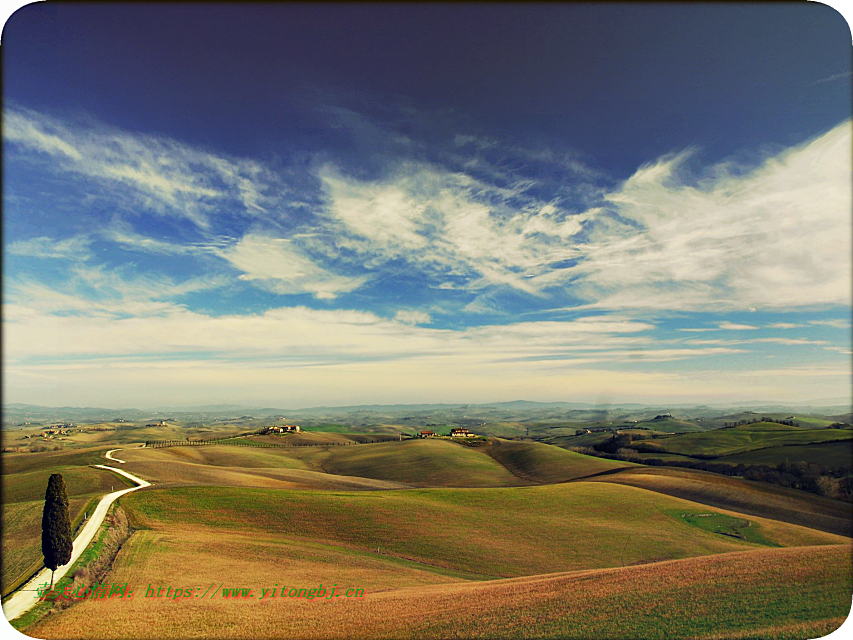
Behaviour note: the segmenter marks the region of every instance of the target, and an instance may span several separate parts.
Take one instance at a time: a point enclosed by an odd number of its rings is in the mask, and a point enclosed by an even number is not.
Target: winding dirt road
[[[113,502],[123,495],[152,484],[146,481],[118,468],[102,465],[94,465],[95,467],[111,471],[121,475],[139,485],[107,494],[101,500],[81,531],[74,540],[71,558],[68,563],[58,568],[54,573],[54,584],[58,582],[68,571],[93,539],[105,517],[108,509]],[[43,584],[50,582],[50,570],[45,568],[17,591],[2,606],[5,617],[10,621],[25,613],[38,603],[36,590]],[[107,452],[104,457],[117,462],[124,462],[109,456],[118,448]]]
[[[121,450],[119,449],[114,449],[108,451],[104,454],[106,459],[116,462],[124,464],[125,462],[126,461],[116,458],[114,458],[111,454],[115,452]]]

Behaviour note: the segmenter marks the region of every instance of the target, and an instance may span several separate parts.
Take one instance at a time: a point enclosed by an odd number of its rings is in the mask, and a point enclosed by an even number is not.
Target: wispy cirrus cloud
[[[232,246],[212,250],[215,254],[224,259],[241,272],[239,279],[252,282],[275,293],[284,294],[310,293],[319,299],[333,299],[339,294],[349,292],[359,287],[367,280],[366,276],[359,277],[340,275],[322,267],[308,256],[298,243],[290,239],[275,237],[257,233],[248,233]]]
[[[850,77],[853,76],[853,72],[849,71],[833,74],[822,78],[815,81],[814,84],[829,82]]]
[[[811,320],[807,323],[811,325],[822,326],[826,326],[835,328],[840,329],[847,329],[851,328],[851,322],[847,320],[835,319],[827,319],[823,320]]]
[[[414,310],[398,310],[394,317],[395,321],[404,323],[405,324],[428,324],[431,320],[430,315],[426,312]]]
[[[752,325],[733,323],[725,321],[719,324],[718,323],[718,328],[724,330],[733,330],[737,331],[742,330],[757,330],[759,327]]]
[[[156,135],[135,134],[91,122],[71,122],[26,109],[7,107],[4,111],[4,138],[19,152],[34,153],[49,157],[53,161],[49,166],[55,170],[91,180],[108,193],[111,200],[124,202],[129,210],[143,210],[187,219],[200,228],[210,228],[210,217],[227,207],[230,212],[239,211],[244,215],[260,215],[267,211],[268,201],[281,182],[263,165],[250,159],[229,158]]]
[[[11,255],[35,258],[49,258],[83,260],[90,258],[90,251],[91,237],[83,235],[62,239],[56,239],[44,236],[35,237],[27,240],[13,241],[7,245],[6,250]]]
[[[452,172],[437,166],[420,163],[402,165],[394,174],[382,180],[365,181],[345,176],[327,164],[318,172],[326,198],[326,217],[333,230],[337,243],[362,255],[373,266],[401,258],[431,276],[451,278],[438,286],[476,290],[489,286],[508,287],[536,295],[551,283],[547,275],[554,265],[579,256],[581,252],[567,240],[582,231],[584,222],[593,218],[597,210],[574,213],[552,204],[525,197],[520,209],[516,200],[522,194],[517,188],[488,185],[464,173]]]
[[[723,162],[695,172],[699,152],[691,150],[653,160],[617,186],[569,152],[533,149],[479,135],[456,133],[440,145],[424,140],[426,116],[409,109],[396,110],[390,126],[380,127],[365,115],[341,109],[336,117],[363,144],[380,149],[373,171],[361,172],[333,153],[319,154],[301,173],[276,170],[258,160],[230,158],[165,138],[64,121],[24,109],[8,107],[5,136],[13,146],[51,158],[56,171],[83,176],[108,189],[117,202],[131,197],[135,210],[191,219],[200,235],[191,242],[146,236],[115,220],[99,236],[125,247],[164,255],[195,254],[219,257],[241,271],[241,281],[285,296],[305,292],[325,299],[356,290],[366,282],[393,278],[401,264],[432,291],[455,290],[475,294],[466,307],[472,314],[496,307],[495,292],[510,291],[533,297],[546,306],[549,299],[574,300],[573,308],[705,311],[712,309],[793,309],[821,305],[850,305],[851,273],[836,266],[850,262],[850,122],[750,168]],[[288,216],[282,195],[298,189],[303,207],[300,216]],[[393,128],[408,118],[419,124],[406,136]],[[263,261],[247,252],[251,245],[264,254]],[[251,226],[261,222],[260,236]]]
[[[4,295],[5,300],[4,307],[9,313],[8,320],[13,321],[22,314],[31,317],[42,314],[60,317],[71,315],[82,317],[90,316],[100,318],[125,318],[129,316],[147,318],[171,312],[182,307],[174,300],[190,293],[215,289],[226,285],[226,279],[216,276],[193,277],[178,281],[161,275],[149,274],[134,274],[128,269],[110,270],[101,265],[76,264],[68,270],[66,279],[61,284],[49,285],[28,277],[16,277],[6,281]]]
[[[814,139],[767,159],[763,164],[746,172],[725,162],[697,175],[686,170],[690,152],[661,159],[643,167],[606,198],[624,222],[593,227],[581,264],[575,269],[581,294],[602,308],[631,308],[705,310],[713,308],[740,308],[787,309],[818,305],[851,305],[851,272],[837,265],[849,265],[851,250],[851,126],[849,121]]]
[[[802,338],[781,338],[770,337],[766,338],[756,338],[736,340],[734,339],[694,339],[685,341],[687,344],[704,345],[723,345],[746,344],[761,344],[802,345],[825,345],[827,341]]]

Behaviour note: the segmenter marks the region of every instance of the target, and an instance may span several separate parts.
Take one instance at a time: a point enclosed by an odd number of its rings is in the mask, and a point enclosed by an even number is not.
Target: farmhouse
[[[424,438],[435,437],[436,435],[435,431],[429,430],[425,430],[420,432],[419,436],[420,438]]]
[[[450,430],[450,437],[476,437],[476,434],[472,433],[466,428],[455,428]]]
[[[272,425],[274,426],[269,426],[261,430],[261,434],[280,433],[291,433],[289,432],[298,433],[302,429],[297,425],[284,425],[278,426]]]

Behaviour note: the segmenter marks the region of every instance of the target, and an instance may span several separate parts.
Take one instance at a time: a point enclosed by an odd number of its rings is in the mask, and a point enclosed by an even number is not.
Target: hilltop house
[[[419,436],[420,438],[424,438],[435,437],[436,435],[435,431],[429,430],[425,430],[420,432]]]
[[[283,425],[279,426],[273,425],[265,428],[261,430],[261,434],[265,434],[276,433],[280,434],[285,433],[298,433],[302,429],[297,425]]]
[[[476,437],[476,434],[472,433],[466,428],[453,428],[450,432],[450,437]]]

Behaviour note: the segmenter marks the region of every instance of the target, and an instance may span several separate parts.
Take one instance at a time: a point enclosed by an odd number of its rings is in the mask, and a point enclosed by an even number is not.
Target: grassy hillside
[[[554,445],[560,447],[592,447],[608,440],[612,437],[614,432],[608,431],[602,432],[595,432],[587,434],[559,436],[547,438],[543,441],[547,444]]]
[[[625,568],[619,566],[620,543],[627,532],[643,531],[640,546],[692,541],[704,553],[715,536],[679,522],[638,497],[648,493],[623,487],[577,483],[547,487],[467,490],[453,489],[401,492],[399,497],[416,495],[416,502],[377,509],[391,493],[375,503],[364,493],[351,510],[343,496],[284,492],[287,502],[275,508],[275,492],[203,489],[136,492],[122,502],[152,529],[136,532],[120,553],[107,582],[128,582],[134,589],[133,599],[86,601],[27,630],[36,637],[180,638],[184,637],[245,638],[268,637],[344,638],[353,636],[387,638],[503,637],[508,638],[693,638],[710,637],[815,638],[837,627],[850,610],[850,545],[772,548],[725,540],[740,552],[635,565],[634,544],[626,545]],[[147,584],[182,585],[201,593],[222,583],[253,588],[257,596],[249,601],[194,597],[177,603],[169,599],[143,598]],[[261,589],[276,586],[313,588],[321,584],[364,588],[365,599],[260,599]],[[542,563],[556,550],[550,573],[484,581],[465,578],[484,578],[435,565],[469,563],[478,570],[508,567],[516,575]],[[403,560],[369,550],[383,532],[391,542],[401,530],[425,557]],[[231,519],[225,509],[213,510],[214,520],[205,523],[194,508],[210,499],[225,508],[242,493],[250,525]],[[531,501],[545,510],[545,519],[521,517],[502,523],[505,508],[518,506],[511,494],[538,493]],[[583,554],[593,551],[615,567],[553,574],[554,569],[592,558],[572,559],[572,548]],[[594,513],[573,519],[580,496]],[[445,543],[454,553],[442,554],[442,523],[435,520],[443,517],[448,528]],[[616,497],[611,506],[628,509],[615,519],[602,502]],[[657,504],[682,508],[690,503],[661,497]],[[571,514],[561,518],[558,505],[567,499]],[[325,520],[331,517],[346,527],[329,529]],[[509,496],[509,505],[497,504],[494,494]],[[491,526],[480,528],[484,512]],[[437,539],[433,547],[424,545],[425,538]],[[596,489],[622,490],[605,495]],[[488,564],[475,563],[481,553]],[[179,514],[189,508],[188,522]]]
[[[824,428],[829,426],[836,421],[821,418],[806,416],[795,416],[792,417],[795,422],[804,428]]]
[[[491,446],[485,449],[487,453],[518,477],[538,483],[551,483],[562,482],[632,465],[628,463],[598,458],[577,453],[546,444],[534,442],[512,441],[494,439]]]
[[[388,555],[484,577],[510,577],[560,570],[608,567],[757,547],[751,543],[692,527],[668,512],[701,513],[709,511],[706,506],[632,487],[601,483],[580,482],[532,487],[495,489],[440,489],[346,493],[336,493],[212,487],[190,487],[138,491],[121,500],[136,526],[160,530],[178,528],[189,533],[212,529],[228,532],[274,531],[280,540],[310,541],[366,551],[379,547]],[[750,516],[753,525],[773,544],[820,544],[841,542],[840,537]]]
[[[394,442],[356,446],[329,448],[319,463],[326,472],[334,474],[365,477],[404,483],[420,487],[437,486],[462,487],[515,486],[526,483],[479,449],[470,448],[447,440],[431,439],[417,439],[400,442]]]
[[[637,466],[614,473],[591,478],[591,482],[614,483],[644,488],[649,490],[743,513],[761,516],[847,536],[853,536],[853,508],[850,504],[787,488],[694,470],[671,468]]]
[[[373,479],[329,474],[322,470],[313,469],[310,464],[298,458],[292,457],[287,449],[265,449],[210,445],[202,447],[180,447],[123,451],[121,455],[126,462],[123,468],[145,479],[158,484],[196,485],[246,487],[262,487],[279,489],[368,490],[404,488],[404,484]],[[325,448],[305,448],[320,456],[324,455]]]
[[[207,445],[194,447],[181,446],[177,447],[133,449],[123,451],[117,456],[129,463],[142,462],[181,462],[220,467],[271,468],[287,468],[304,469],[306,465],[283,449],[238,447],[225,445]]]
[[[2,475],[7,476],[18,473],[42,470],[48,470],[62,467],[83,466],[94,464],[102,464],[104,460],[103,453],[111,447],[98,446],[72,450],[36,453],[2,453]]]
[[[634,426],[639,429],[647,429],[651,431],[674,433],[681,433],[700,432],[705,431],[705,427],[690,421],[673,418],[669,418],[641,421]]]
[[[538,431],[542,431],[534,426],[527,425],[517,422],[491,422],[487,424],[473,428],[476,433],[488,436],[506,438],[526,436],[529,428],[531,432]],[[443,429],[439,428],[438,431],[442,433],[449,431],[449,426]]]
[[[853,430],[845,429],[802,429],[774,423],[756,423],[754,424],[707,432],[687,434],[642,441],[642,446],[649,449],[653,448],[663,452],[686,455],[723,456],[774,446],[789,445],[801,445],[822,442],[853,439]]]
[[[516,486],[525,484],[562,482],[631,465],[627,463],[587,456],[540,443],[492,439],[488,447],[469,448],[444,440],[417,440],[342,447],[309,447],[294,449],[265,449],[218,446],[136,449],[122,452],[130,470],[152,481],[230,486],[248,486],[292,488],[299,484],[304,488],[334,488],[331,479],[360,478],[362,482],[376,482],[369,488],[385,488],[405,486]],[[281,473],[286,469],[301,473]]]
[[[719,458],[714,461],[735,464],[741,463],[774,466],[788,462],[804,462],[817,464],[825,468],[839,469],[843,468],[850,469],[853,465],[853,439],[839,442],[818,443],[806,445],[791,445],[766,448]]]

